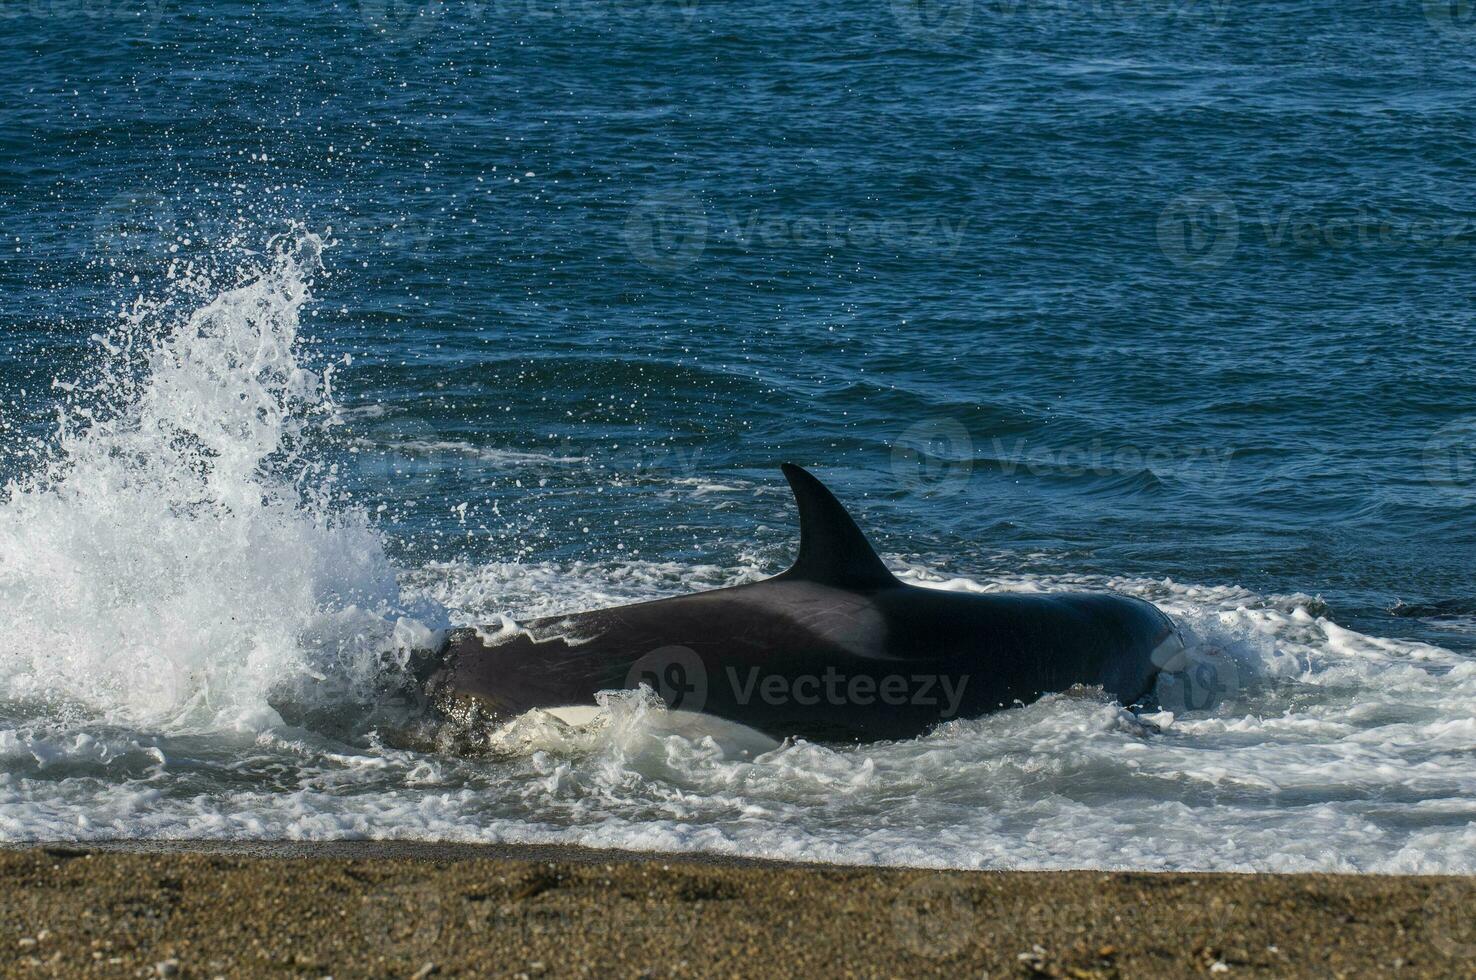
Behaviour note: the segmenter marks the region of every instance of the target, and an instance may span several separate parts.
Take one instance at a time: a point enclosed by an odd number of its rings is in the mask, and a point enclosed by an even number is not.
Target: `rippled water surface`
[[[917,865],[1471,871],[1476,831],[1476,464],[1471,72],[1476,26],[1456,5],[1032,0],[789,4],[696,2],[209,4],[125,0],[0,8],[0,613],[0,839],[364,837],[565,842]],[[386,675],[444,626],[574,610],[751,580],[784,567],[796,536],[778,462],[809,464],[849,503],[890,564],[918,583],[956,590],[1117,589],[1154,600],[1186,630],[1195,666],[1148,714],[1068,695],[896,744],[816,745],[698,726],[632,694],[613,695],[583,727],[535,714],[504,728],[477,757],[410,751],[375,726]],[[273,706],[288,696],[347,726],[293,726]]]

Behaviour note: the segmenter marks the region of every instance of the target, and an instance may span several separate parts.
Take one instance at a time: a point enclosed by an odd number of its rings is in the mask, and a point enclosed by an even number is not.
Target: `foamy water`
[[[579,726],[537,712],[496,731],[476,757],[406,751],[368,725],[349,738],[285,724],[273,705],[287,701],[354,714],[380,698],[379,680],[444,625],[582,609],[755,579],[769,566],[757,558],[735,566],[652,560],[391,563],[372,517],[346,498],[320,446],[338,423],[331,365],[308,365],[298,332],[318,262],[319,241],[308,234],[277,242],[254,270],[182,317],[142,304],[99,344],[98,377],[57,391],[61,423],[41,466],[0,501],[0,840],[368,838],[552,842],[849,862],[954,867],[1228,869],[1472,872],[1475,838],[1476,662],[1437,646],[1360,634],[1337,624],[1313,594],[1259,595],[1234,586],[1068,575],[965,577],[937,563],[904,568],[916,583],[958,591],[1112,589],[1152,599],[1184,628],[1194,656],[1189,670],[1160,685],[1160,709],[1140,716],[1098,698],[1061,696],[980,720],[949,723],[922,739],[852,747],[777,741],[722,723],[672,714],[640,693],[612,694]],[[705,497],[752,491],[743,481],[717,474],[689,479]],[[414,444],[424,450],[463,452],[462,444]]]
[[[306,445],[330,418],[332,367],[314,373],[298,361],[298,321],[318,259],[319,239],[306,235],[277,241],[255,275],[172,322],[160,305],[140,304],[109,336],[93,338],[105,364],[81,395],[71,383],[47,464],[25,481],[8,485],[0,511],[0,604],[6,611],[0,635],[0,691],[11,700],[47,701],[58,713],[187,730],[270,724],[264,698],[270,686],[295,678],[334,678],[350,688],[370,682],[401,621],[396,576],[364,514],[332,503],[334,476],[313,459]]]

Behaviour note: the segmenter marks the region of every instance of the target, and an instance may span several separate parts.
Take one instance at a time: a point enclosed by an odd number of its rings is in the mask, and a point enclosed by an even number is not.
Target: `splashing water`
[[[319,265],[320,239],[300,233],[278,239],[252,274],[170,325],[166,303],[138,303],[110,336],[93,338],[106,356],[97,380],[63,413],[46,462],[32,475],[5,487],[0,516],[0,696],[43,701],[107,721],[172,728],[260,727],[276,720],[265,698],[274,684],[311,677],[348,690],[371,683],[386,653],[422,637],[423,628],[399,609],[395,571],[363,514],[328,507],[332,473],[307,452],[312,426],[332,414],[332,369],[314,373],[298,360],[299,317]]]
[[[760,577],[757,560],[736,568],[668,562],[432,564],[397,570],[365,512],[345,502],[317,445],[336,420],[332,368],[304,364],[298,324],[319,267],[320,239],[301,233],[279,239],[247,274],[181,316],[164,303],[138,303],[98,345],[105,357],[87,386],[60,385],[67,402],[42,464],[0,498],[0,840],[151,838],[384,838],[561,842],[852,862],[995,867],[1099,867],[1470,872],[1473,829],[1476,663],[1438,646],[1363,635],[1341,626],[1309,595],[1263,596],[1232,587],[1072,575],[959,577],[919,564],[904,573],[919,584],[955,590],[1116,589],[1158,602],[1191,638],[1192,668],[1160,683],[1161,711],[1141,717],[1097,699],[1059,695],[987,718],[951,723],[920,739],[855,747],[772,741],[742,729],[676,715],[636,693],[610,694],[581,722],[537,711],[493,731],[482,755],[464,758],[388,748],[373,734],[347,742],[285,723],[272,706],[284,687],[324,705],[371,703],[382,675],[447,621],[482,622],[644,599]]]

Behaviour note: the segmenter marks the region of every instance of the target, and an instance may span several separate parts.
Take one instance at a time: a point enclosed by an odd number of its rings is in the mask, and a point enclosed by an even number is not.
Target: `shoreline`
[[[1150,876],[1190,876],[1220,878],[1332,878],[1449,881],[1471,881],[1476,888],[1476,874],[1432,872],[1418,874],[1381,871],[1176,870],[1128,868],[939,868],[909,865],[874,865],[812,860],[745,856],[709,851],[664,851],[598,847],[573,843],[436,841],[432,840],[352,838],[327,840],[270,839],[181,839],[115,838],[82,841],[65,840],[0,843],[0,854],[31,851],[153,855],[219,855],[252,858],[329,858],[355,860],[384,859],[436,862],[471,860],[501,860],[587,864],[607,862],[681,864],[712,867],[981,875],[1059,875],[1082,874]]]
[[[561,845],[494,845],[380,841],[313,843],[290,841],[191,842],[113,841],[0,848],[0,974],[7,976],[588,976],[749,976],[779,973],[831,976],[1170,977],[1197,975],[1446,977],[1476,973],[1476,878],[1390,875],[1060,871],[952,871],[799,864],[720,856],[598,850]]]
[[[833,868],[844,869],[850,866],[699,852],[640,851],[559,843],[498,843],[404,840],[358,839],[316,841],[256,839],[226,840],[208,839],[190,840],[109,839],[93,841],[45,841],[22,844],[0,844],[0,854],[38,850],[47,852],[158,855],[196,855],[286,859],[399,860],[437,862],[476,860],[501,860],[587,864],[615,861],[622,863],[682,863],[714,867]]]

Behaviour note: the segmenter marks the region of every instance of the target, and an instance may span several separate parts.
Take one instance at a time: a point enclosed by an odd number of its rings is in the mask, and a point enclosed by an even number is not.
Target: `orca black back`
[[[889,571],[850,514],[821,482],[799,466],[782,465],[800,514],[800,546],[792,566],[773,578],[745,585],[522,623],[515,629],[453,631],[425,687],[441,711],[464,722],[500,722],[532,709],[593,705],[598,691],[649,686],[673,709],[716,715],[774,735],[833,741],[907,738],[923,734],[941,722],[971,718],[1080,686],[1097,688],[1131,706],[1150,694],[1159,671],[1178,657],[1183,647],[1171,622],[1149,602],[1113,593],[959,593],[904,584]]]

